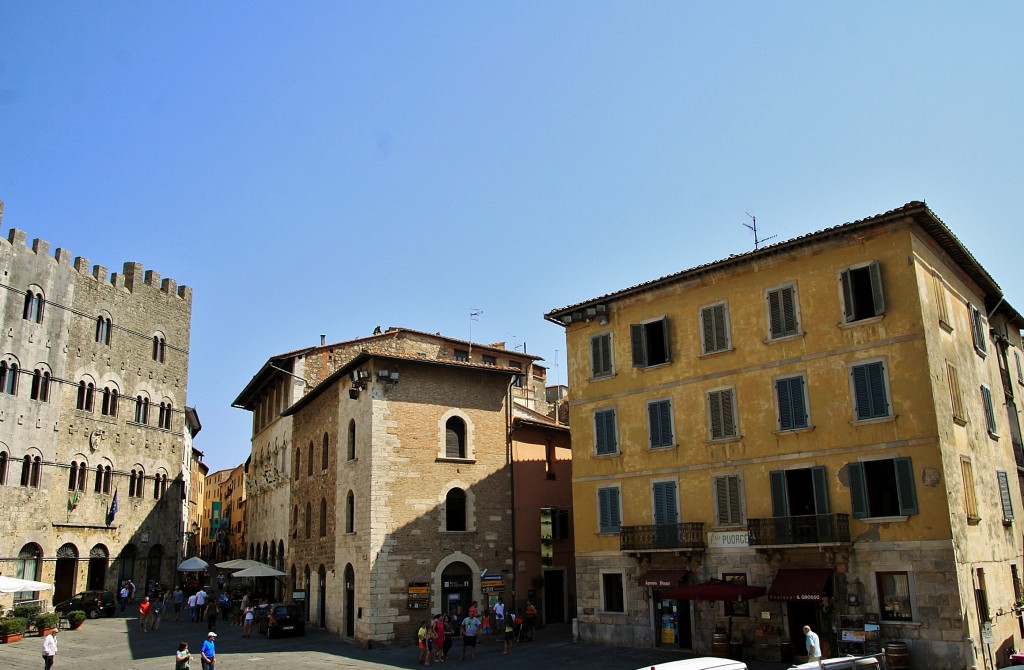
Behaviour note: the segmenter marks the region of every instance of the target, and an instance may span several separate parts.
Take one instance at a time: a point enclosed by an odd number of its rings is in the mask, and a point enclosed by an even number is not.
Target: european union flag
[[[116,514],[118,510],[118,491],[115,487],[115,491],[111,506],[106,519],[106,523],[108,526],[112,524],[115,518]]]

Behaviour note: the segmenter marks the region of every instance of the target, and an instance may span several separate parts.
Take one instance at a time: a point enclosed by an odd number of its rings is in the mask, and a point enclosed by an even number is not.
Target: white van
[[[744,662],[726,658],[712,657],[697,657],[645,666],[636,670],[747,670],[747,666]]]

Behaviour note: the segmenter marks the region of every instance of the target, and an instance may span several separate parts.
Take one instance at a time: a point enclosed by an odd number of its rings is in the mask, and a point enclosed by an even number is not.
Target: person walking
[[[538,618],[538,612],[532,601],[527,600],[527,607],[525,612],[526,616],[526,629],[529,634],[529,641],[534,641],[536,626]]]
[[[57,644],[56,637],[59,629],[54,628],[48,630],[48,633],[44,639],[42,646],[42,655],[44,663],[44,670],[51,670],[57,653]]]
[[[819,636],[808,626],[806,625],[802,628],[805,635],[808,661],[820,660],[821,656],[822,656]]]
[[[243,613],[243,637],[251,637],[251,631],[254,619],[254,609],[250,606],[247,605]]]
[[[208,631],[214,631],[216,628],[217,620],[221,610],[218,600],[214,599],[209,599],[206,609],[206,619],[208,626]]]
[[[197,620],[197,607],[196,603],[197,599],[196,593],[189,596],[187,603],[188,603],[190,621],[194,624]]]
[[[510,612],[504,619],[504,645],[503,654],[507,654],[511,653],[514,639],[514,615]]]
[[[430,621],[429,619],[420,626],[417,635],[417,639],[420,652],[418,665],[430,666],[430,651],[428,643],[428,639],[430,634]]]
[[[177,621],[183,604],[185,601],[184,594],[180,585],[175,587],[172,598],[173,600],[175,617],[175,621]]]
[[[461,629],[463,644],[463,651],[460,660],[464,660],[467,650],[471,650],[472,654],[471,660],[475,660],[476,656],[477,638],[477,633],[481,624],[480,619],[475,615],[471,608],[469,615],[463,619]]]
[[[202,670],[214,670],[215,660],[215,640],[217,635],[214,631],[209,631],[206,639],[201,648],[201,664]]]
[[[148,596],[144,596],[139,606],[138,611],[140,626],[143,633],[148,632],[152,622],[152,604]]]
[[[502,597],[499,597],[497,603],[494,604],[493,609],[493,624],[495,636],[500,639],[504,632],[505,615],[506,609]]]
[[[129,598],[130,593],[128,587],[127,582],[124,582],[121,589],[119,593],[120,605],[120,611],[123,615],[125,613]]]
[[[182,641],[179,644],[176,654],[175,670],[189,670],[192,656],[188,648],[188,641]]]

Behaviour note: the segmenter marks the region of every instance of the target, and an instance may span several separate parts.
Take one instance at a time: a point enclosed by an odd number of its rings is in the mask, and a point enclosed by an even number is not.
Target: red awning
[[[692,584],[660,592],[661,599],[689,600],[724,601],[745,601],[764,595],[766,590],[764,587],[737,584],[725,582],[707,582],[709,583]]]
[[[658,589],[674,588],[678,586],[680,582],[689,572],[684,570],[679,571],[663,570],[651,570],[638,578],[638,585],[641,587],[650,587]]]
[[[832,577],[832,570],[828,568],[784,568],[779,570],[768,592],[769,599],[775,601],[820,601]]]

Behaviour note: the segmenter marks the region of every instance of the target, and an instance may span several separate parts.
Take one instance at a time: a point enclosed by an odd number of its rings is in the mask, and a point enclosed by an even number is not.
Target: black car
[[[90,590],[77,593],[71,599],[58,603],[54,607],[54,612],[64,615],[71,611],[80,610],[85,612],[88,618],[93,619],[103,616],[111,616],[115,614],[116,606],[115,594],[111,591]]]
[[[259,618],[259,633],[267,635],[268,639],[280,634],[291,633],[305,636],[305,621],[300,607],[294,604],[286,603],[276,603],[268,607],[266,615]]]

